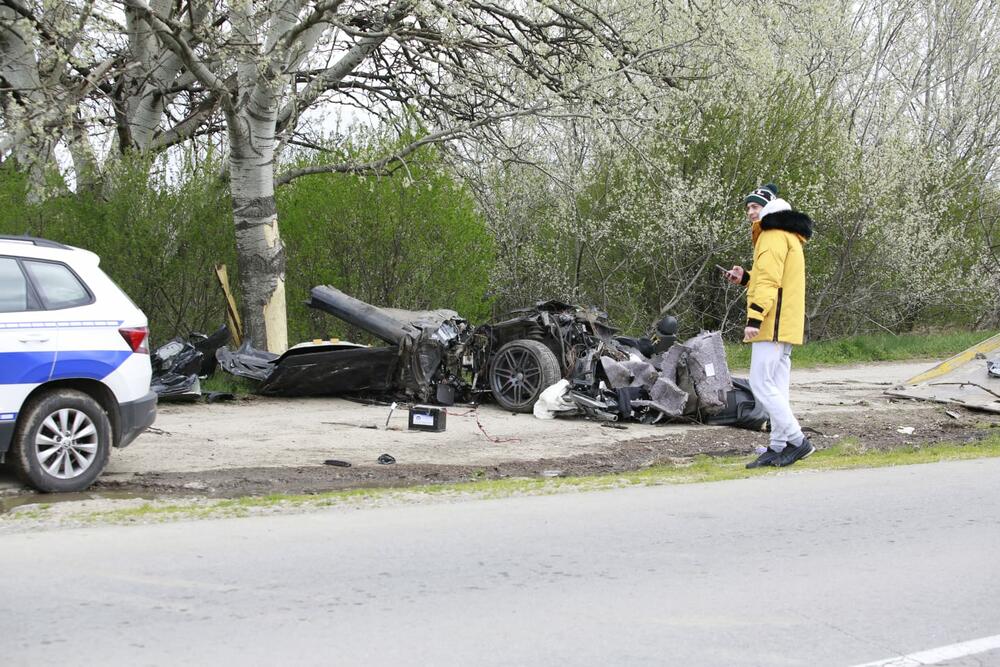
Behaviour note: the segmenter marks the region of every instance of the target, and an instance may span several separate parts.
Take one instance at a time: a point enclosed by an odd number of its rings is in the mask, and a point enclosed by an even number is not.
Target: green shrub
[[[290,344],[316,337],[356,335],[330,316],[303,306],[311,286],[327,283],[374,304],[414,309],[450,307],[476,323],[489,315],[488,274],[492,261],[492,243],[468,191],[445,170],[433,149],[411,156],[406,169],[384,178],[334,174],[304,177],[278,190],[279,229],[287,249],[287,291]],[[72,194],[57,182],[63,193],[34,206],[26,201],[26,180],[10,161],[0,166],[0,233],[40,236],[90,250],[100,255],[102,267],[148,315],[155,345],[192,331],[210,332],[225,322],[225,307],[214,271],[215,264],[227,263],[233,292],[239,294],[231,202],[226,184],[218,178],[219,164],[212,160],[183,160],[170,180],[156,164],[131,156],[112,165],[105,174],[101,193]]]
[[[126,158],[108,167],[101,193],[61,194],[34,206],[24,200],[24,179],[7,163],[0,169],[0,233],[36,235],[93,251],[101,257],[101,267],[143,309],[149,319],[154,345],[189,331],[212,331],[224,322],[224,305],[212,268],[217,262],[235,266],[235,245],[228,193],[218,180],[216,163],[185,161],[178,184],[169,184],[164,174],[148,162],[137,158]]]
[[[488,273],[492,264],[492,243],[470,193],[445,170],[432,148],[410,156],[406,167],[387,177],[329,174],[303,177],[280,189],[277,196],[281,232],[288,251],[286,281],[289,309],[289,341],[335,336],[360,337],[334,318],[304,306],[311,287],[327,283],[357,298],[378,305],[410,309],[452,308],[474,323],[488,316]],[[355,150],[354,156],[372,148],[363,146]]]

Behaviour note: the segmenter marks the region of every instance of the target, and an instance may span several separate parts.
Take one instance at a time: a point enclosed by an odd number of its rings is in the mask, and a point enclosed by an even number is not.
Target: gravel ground
[[[655,426],[627,423],[611,428],[579,418],[544,421],[529,415],[508,413],[493,405],[449,408],[445,433],[408,432],[406,410],[400,407],[389,417],[389,407],[335,399],[276,399],[249,397],[231,403],[162,405],[155,427],[126,449],[114,451],[108,468],[91,493],[125,492],[149,497],[194,495],[224,497],[277,493],[307,493],[338,489],[552,475],[581,475],[633,470],[698,454],[751,456],[755,445],[767,443],[766,434],[724,427],[683,424]],[[853,435],[870,448],[890,448],[913,443],[976,440],[988,432],[981,424],[999,422],[998,417],[959,410],[957,419],[947,415],[945,406],[887,398],[882,391],[932,365],[927,362],[882,364],[793,371],[793,404],[804,427],[814,429],[813,443],[824,448]],[[31,494],[6,470],[0,474],[0,493],[9,505],[26,502]],[[395,465],[380,465],[375,461],[385,452],[397,459]],[[328,458],[351,462],[348,468],[323,465]],[[908,435],[897,431],[905,426],[915,429]]]

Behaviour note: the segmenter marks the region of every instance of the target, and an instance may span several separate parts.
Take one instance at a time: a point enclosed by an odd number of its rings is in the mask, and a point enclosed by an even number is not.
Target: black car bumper
[[[156,415],[157,396],[155,392],[150,391],[147,395],[135,401],[120,404],[121,428],[121,436],[117,446],[124,447],[128,445],[146,429],[154,423]]]
[[[5,421],[0,421],[0,460],[2,460],[3,455],[9,448],[13,438],[16,422],[4,420]]]

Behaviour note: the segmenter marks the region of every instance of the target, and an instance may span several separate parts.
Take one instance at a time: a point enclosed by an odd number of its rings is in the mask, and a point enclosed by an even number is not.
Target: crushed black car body
[[[257,389],[260,394],[278,396],[310,396],[330,394],[379,394],[391,392],[399,357],[398,349],[394,347],[380,347],[376,348],[350,344],[334,344],[327,347],[292,348],[277,359],[272,370]]]
[[[575,414],[603,421],[635,419],[649,424],[678,418],[762,428],[761,411],[754,408],[752,393],[744,383],[734,388],[719,333],[705,333],[679,344],[676,339],[677,321],[668,315],[657,322],[650,337],[634,338],[620,336],[603,312],[550,299],[513,312],[502,321],[474,326],[451,310],[415,311],[381,308],[358,300],[329,285],[313,287],[308,304],[382,340],[385,346],[369,347],[336,341],[299,344],[280,356],[256,350],[247,343],[234,351],[222,347],[217,354],[221,369],[260,381],[258,393],[276,396],[337,395],[374,396],[448,405],[491,398],[506,409],[547,417],[541,393],[566,379],[559,398],[559,416]]]

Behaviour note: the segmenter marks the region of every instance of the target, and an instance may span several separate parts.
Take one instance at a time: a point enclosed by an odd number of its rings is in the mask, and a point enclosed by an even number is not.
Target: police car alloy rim
[[[35,437],[35,454],[41,467],[47,474],[60,479],[69,479],[79,476],[91,466],[97,455],[99,433],[93,421],[82,411],[70,408],[64,408],[50,414],[42,423]]]

